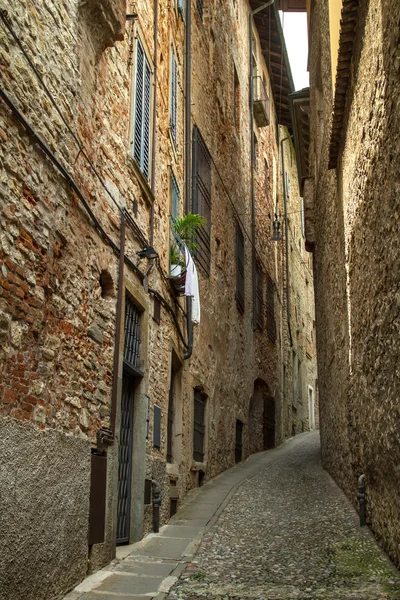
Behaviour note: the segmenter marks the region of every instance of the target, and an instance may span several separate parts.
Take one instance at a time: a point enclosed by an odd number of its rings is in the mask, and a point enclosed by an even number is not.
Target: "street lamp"
[[[275,219],[273,223],[273,232],[271,237],[272,241],[282,241],[282,236],[280,232],[280,223],[278,219],[278,216],[275,212]]]

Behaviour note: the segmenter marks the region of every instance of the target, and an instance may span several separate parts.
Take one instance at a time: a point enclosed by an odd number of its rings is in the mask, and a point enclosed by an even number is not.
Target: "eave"
[[[289,96],[294,90],[294,86],[284,37],[277,6],[274,4],[254,15],[254,23],[259,35],[262,51],[269,73],[273,93],[273,97],[278,123],[291,128],[292,128],[289,100]],[[265,0],[250,0],[251,9],[254,10],[265,4]]]
[[[310,133],[310,88],[305,88],[297,92],[292,93],[289,98],[290,100],[290,107],[292,119],[298,174],[300,194],[303,197],[305,179],[310,177],[309,155]]]

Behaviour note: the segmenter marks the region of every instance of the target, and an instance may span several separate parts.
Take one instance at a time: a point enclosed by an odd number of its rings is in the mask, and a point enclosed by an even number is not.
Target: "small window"
[[[132,151],[135,159],[147,180],[150,180],[150,141],[151,119],[151,89],[152,77],[150,65],[148,61],[142,44],[139,38],[137,38],[136,45],[136,61],[134,83],[134,108],[133,131],[133,146]]]
[[[239,311],[242,313],[244,312],[244,293],[245,289],[244,278],[244,238],[242,230],[238,222],[236,225],[236,300]]]
[[[203,462],[204,458],[205,438],[205,420],[206,396],[198,390],[194,390],[194,420],[193,457],[195,461]]]
[[[234,68],[234,87],[233,108],[234,124],[237,130],[239,130],[240,120],[240,86],[236,68]]]
[[[196,0],[196,3],[199,15],[201,20],[203,21],[204,7],[204,0]]]
[[[268,276],[267,283],[267,331],[269,339],[275,344],[276,338],[276,333],[275,310],[275,287],[272,279]]]
[[[177,62],[173,46],[171,48],[171,66],[170,99],[170,127],[171,135],[176,148],[178,144],[178,119],[177,115],[178,107],[178,71]]]
[[[256,320],[256,327],[261,330],[263,329],[264,325],[264,295],[263,274],[260,265],[256,262],[256,268],[255,272],[256,276],[256,312],[255,316]]]
[[[211,262],[211,218],[212,198],[211,194],[212,174],[212,161],[211,156],[198,128],[195,126],[193,130],[193,154],[192,158],[193,162],[192,193],[192,212],[203,216],[206,220],[206,225],[199,230],[197,237],[198,249],[195,255],[196,262],[206,275],[209,275]]]

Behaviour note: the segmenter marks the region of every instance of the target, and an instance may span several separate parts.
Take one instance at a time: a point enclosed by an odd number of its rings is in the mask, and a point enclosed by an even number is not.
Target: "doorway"
[[[133,434],[134,396],[136,383],[135,378],[124,372],[123,377],[121,404],[121,416],[118,465],[118,492],[117,515],[117,544],[124,544],[129,543],[130,533],[131,490],[132,478],[132,456]]]
[[[270,449],[275,447],[275,403],[273,399],[269,396],[264,394],[263,397],[264,405],[263,426],[263,430],[264,450]]]
[[[308,388],[308,397],[309,419],[309,425],[311,431],[315,428],[315,417],[314,396],[314,391],[313,389],[310,385]]]

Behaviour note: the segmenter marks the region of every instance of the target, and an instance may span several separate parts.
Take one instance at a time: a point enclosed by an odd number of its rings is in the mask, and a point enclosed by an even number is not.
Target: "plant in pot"
[[[206,225],[206,219],[200,215],[189,212],[185,216],[172,219],[172,240],[170,248],[170,276],[173,278],[182,276],[182,270],[185,266],[185,259],[183,249],[180,245],[181,242],[186,245],[191,254],[195,253],[199,246],[196,239],[198,231]]]

